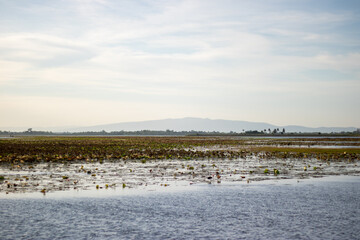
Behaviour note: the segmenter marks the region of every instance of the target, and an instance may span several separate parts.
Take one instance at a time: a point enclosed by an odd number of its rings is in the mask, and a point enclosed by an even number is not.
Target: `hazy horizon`
[[[360,2],[355,0],[343,1],[338,0],[300,1],[287,0],[257,1],[153,0],[117,1],[113,0],[15,1],[0,0],[0,130],[7,128],[45,128],[90,126],[115,123],[189,117],[259,122],[264,122],[279,126],[296,125],[311,127],[360,127]]]
[[[219,119],[201,118],[186,117],[182,118],[173,118],[139,121],[110,123],[106,124],[83,126],[77,126],[39,127],[34,126],[26,127],[3,127],[0,131],[7,131],[24,132],[31,128],[32,131],[70,132],[89,132],[93,131],[95,132],[104,131],[108,132],[121,131],[137,131],[146,130],[159,131],[172,130],[177,132],[184,131],[227,132],[240,132],[257,130],[261,131],[264,129],[270,129],[272,130],[276,128],[284,129],[288,132],[320,132],[324,133],[339,132],[353,132],[360,128],[352,126],[342,127],[335,126],[329,127],[317,126],[319,127],[312,127],[301,125],[277,125],[265,122],[254,122],[234,120]]]

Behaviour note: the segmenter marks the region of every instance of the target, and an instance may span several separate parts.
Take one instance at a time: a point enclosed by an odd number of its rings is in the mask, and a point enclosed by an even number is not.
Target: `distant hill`
[[[244,131],[255,130],[261,131],[265,129],[272,129],[279,128],[281,131],[284,127],[287,132],[300,132],[304,133],[309,132],[319,132],[323,133],[340,132],[352,132],[357,129],[354,127],[326,127],[312,128],[308,127],[291,125],[287,126],[278,126],[266,123],[260,122],[237,121],[229,120],[222,120],[218,119],[214,120],[206,118],[181,118],[179,119],[169,119],[134,122],[126,122],[110,124],[85,127],[81,127],[69,129],[66,131],[73,132],[98,131],[106,130],[107,132],[124,130],[125,131],[154,130],[168,130],[166,129],[177,131],[208,131],[229,132],[231,131],[240,133]]]

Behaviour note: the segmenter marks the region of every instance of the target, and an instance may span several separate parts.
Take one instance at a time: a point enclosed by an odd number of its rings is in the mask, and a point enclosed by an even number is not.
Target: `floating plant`
[[[246,139],[218,137],[56,137],[22,137],[14,139],[0,140],[0,150],[2,170],[12,174],[7,174],[0,184],[0,191],[16,192],[14,189],[26,191],[39,191],[45,187],[50,189],[47,185],[49,181],[56,184],[51,189],[59,190],[58,182],[62,182],[61,190],[68,189],[67,184],[85,190],[89,183],[100,184],[98,189],[111,187],[105,183],[111,181],[120,185],[126,178],[135,187],[144,184],[156,184],[171,177],[171,181],[213,182],[217,180],[216,171],[220,173],[222,181],[239,181],[248,173],[252,174],[252,178],[257,179],[262,173],[267,174],[272,173],[276,175],[280,174],[279,170],[274,170],[281,166],[283,175],[303,176],[304,172],[299,172],[303,167],[309,176],[316,175],[316,171],[320,166],[325,175],[328,171],[335,171],[346,164],[352,165],[347,169],[341,168],[340,174],[352,171],[360,172],[357,167],[360,156],[360,148],[336,149],[307,147],[309,145],[317,145],[335,144],[332,142],[349,142],[355,146],[360,146],[360,139],[325,139],[319,144],[316,139]],[[38,173],[43,171],[52,173],[43,175]],[[27,178],[18,172],[26,172]],[[259,179],[270,177],[262,175]],[[331,169],[326,165],[331,163]],[[291,147],[297,145],[305,147]],[[236,178],[233,174],[240,174]],[[68,182],[66,177],[72,180]]]

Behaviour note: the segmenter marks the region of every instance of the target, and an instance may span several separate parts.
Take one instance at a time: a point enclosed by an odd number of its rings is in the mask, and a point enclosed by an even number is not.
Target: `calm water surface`
[[[103,197],[55,197],[0,199],[0,239],[7,239],[359,239],[360,227],[360,177],[332,177],[315,180],[293,181],[266,182],[244,185],[201,185],[177,191],[157,191],[134,194],[116,194]]]

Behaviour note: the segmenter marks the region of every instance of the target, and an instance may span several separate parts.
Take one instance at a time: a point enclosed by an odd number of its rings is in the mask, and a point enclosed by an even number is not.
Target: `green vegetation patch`
[[[327,148],[291,147],[292,144],[301,142],[308,144],[305,140],[310,139],[259,139],[223,137],[155,137],[150,137],[25,137],[2,140],[0,142],[0,163],[7,163],[18,164],[40,162],[59,162],[64,163],[97,161],[101,163],[109,160],[128,159],[138,159],[145,164],[148,160],[163,159],[180,159],[184,160],[195,159],[231,159],[246,158],[250,156],[257,156],[264,159],[273,158],[315,158],[327,160],[346,159],[352,160],[359,159],[360,155],[360,148]],[[312,143],[313,144],[333,144],[337,138],[331,138]],[[360,139],[353,138],[350,143],[355,145],[360,144]],[[344,139],[337,139],[337,142],[344,142]],[[273,144],[278,144],[278,147],[270,146]]]

